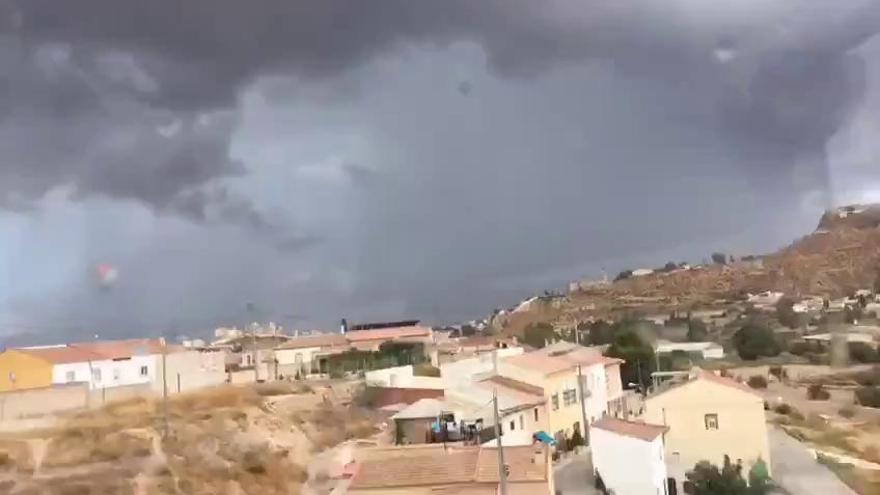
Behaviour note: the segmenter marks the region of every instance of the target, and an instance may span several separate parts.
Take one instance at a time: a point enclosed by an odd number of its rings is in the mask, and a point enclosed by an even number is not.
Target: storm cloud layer
[[[849,0],[828,4],[795,0],[718,2],[640,0],[632,2],[553,0],[326,2],[199,0],[184,2],[0,0],[0,207],[26,217],[39,214],[53,193],[84,209],[97,200],[146,210],[158,219],[163,244],[188,246],[233,227],[243,233],[222,250],[208,242],[198,254],[170,254],[148,247],[119,249],[117,256],[172,284],[200,257],[210,282],[188,288],[199,291],[198,312],[212,319],[222,307],[250,297],[265,298],[265,307],[280,308],[292,299],[307,300],[317,323],[351,310],[378,317],[410,313],[438,320],[468,317],[536,287],[624,261],[688,254],[735,234],[749,224],[729,212],[740,204],[742,217],[818,195],[822,207],[830,202],[828,141],[850,123],[871,90],[866,45],[880,27],[880,7],[873,1]],[[63,285],[59,315],[89,299]],[[130,303],[136,320],[151,323],[157,310]],[[127,296],[133,301],[155,294],[157,287],[147,284]],[[689,215],[692,228],[667,228]],[[216,288],[238,283],[245,295]],[[755,246],[749,234],[738,240],[744,248]],[[72,312],[85,321],[93,313]],[[105,323],[127,319],[119,313]]]

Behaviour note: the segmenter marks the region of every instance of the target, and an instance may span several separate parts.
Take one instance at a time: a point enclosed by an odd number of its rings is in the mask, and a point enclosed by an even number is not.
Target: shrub
[[[781,403],[774,407],[774,411],[779,414],[787,415],[791,413],[792,409],[792,407],[786,403]]]
[[[863,363],[871,363],[878,362],[878,353],[876,349],[867,343],[861,342],[850,342],[848,345],[850,357],[854,362]]]
[[[838,412],[841,416],[848,419],[853,417],[855,416],[855,412],[854,408],[850,407],[842,407]]]
[[[752,388],[757,389],[762,388],[767,388],[767,380],[764,376],[760,375],[754,375],[748,378],[747,384]]]
[[[414,375],[417,376],[436,377],[440,377],[441,375],[440,369],[434,366],[430,362],[425,362],[414,366]]]
[[[784,367],[779,365],[769,366],[769,373],[775,377],[780,381],[787,378],[787,373]]]
[[[830,399],[830,394],[825,388],[822,384],[811,384],[807,390],[807,398],[810,400],[826,400]]]
[[[781,347],[772,330],[766,326],[755,322],[748,322],[739,330],[733,335],[733,343],[740,357],[744,360],[754,360],[763,356],[771,357],[776,356],[781,353]]]
[[[863,406],[875,408],[880,408],[880,387],[861,387],[855,391],[856,400]]]
[[[797,341],[790,343],[788,350],[792,355],[802,356],[808,353],[812,350],[813,346],[809,342],[801,341]]]

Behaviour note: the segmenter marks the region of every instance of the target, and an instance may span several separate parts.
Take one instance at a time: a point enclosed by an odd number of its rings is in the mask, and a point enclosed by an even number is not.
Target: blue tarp
[[[556,444],[556,442],[550,435],[543,431],[539,431],[534,434],[535,438],[541,442],[552,446]]]

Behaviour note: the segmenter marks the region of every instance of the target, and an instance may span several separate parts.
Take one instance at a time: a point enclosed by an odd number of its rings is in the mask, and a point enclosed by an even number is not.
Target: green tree
[[[548,341],[552,341],[559,338],[551,324],[544,322],[538,322],[536,323],[531,323],[525,328],[524,333],[523,340],[526,344],[536,348],[544,348]]]
[[[723,253],[718,252],[714,252],[711,256],[712,262],[718,264],[723,265],[727,263],[727,256]]]
[[[589,324],[589,331],[587,341],[590,345],[603,345],[610,344],[614,341],[615,327],[604,320],[598,320]]]
[[[850,358],[854,361],[860,363],[869,363],[880,362],[880,355],[878,355],[878,351],[874,349],[874,347],[864,342],[850,342],[848,345]]]
[[[685,493],[692,495],[762,495],[767,492],[768,486],[767,479],[754,488],[748,486],[742,476],[742,465],[731,463],[729,457],[725,455],[723,465],[721,469],[707,461],[701,461],[694,466],[693,470],[686,472]],[[761,473],[756,473],[756,477]]]
[[[639,384],[642,389],[646,388],[651,382],[651,373],[654,369],[655,358],[652,346],[643,340],[634,330],[627,329],[616,334],[613,342],[606,352],[607,356],[620,358],[625,361],[621,368],[621,379],[625,385],[631,383]]]
[[[706,324],[702,320],[696,319],[688,319],[688,326],[687,339],[691,342],[702,342],[707,340],[708,336],[708,332]]]
[[[772,330],[764,325],[754,321],[749,321],[739,330],[733,335],[733,343],[740,357],[745,360],[754,360],[763,356],[771,357],[780,354],[781,347]]]
[[[778,300],[775,307],[776,315],[779,322],[786,327],[794,329],[800,327],[800,318],[793,308],[794,302],[791,298],[783,297]]]

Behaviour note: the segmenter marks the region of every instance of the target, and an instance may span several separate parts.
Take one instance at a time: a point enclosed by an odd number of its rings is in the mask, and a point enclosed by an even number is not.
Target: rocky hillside
[[[628,310],[648,313],[713,306],[728,300],[741,299],[749,292],[754,293],[768,290],[781,291],[793,296],[812,295],[837,298],[861,288],[873,288],[880,270],[880,205],[859,205],[828,212],[821,218],[818,229],[777,252],[745,261],[675,270],[630,278],[607,284],[596,284],[556,300],[538,301],[527,310],[494,317],[494,326],[506,333],[519,334],[532,321],[551,321],[564,325],[592,317],[599,318]]]

